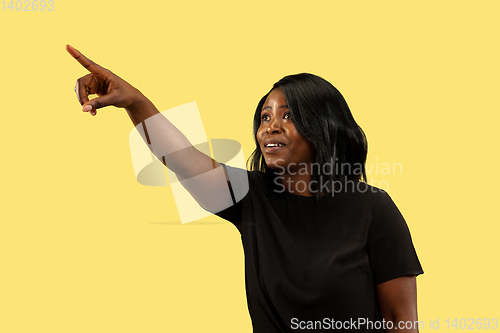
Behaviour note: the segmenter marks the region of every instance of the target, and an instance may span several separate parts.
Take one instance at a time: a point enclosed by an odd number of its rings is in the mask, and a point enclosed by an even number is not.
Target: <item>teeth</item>
[[[266,146],[268,147],[272,147],[285,146],[282,144],[277,144],[271,143]]]

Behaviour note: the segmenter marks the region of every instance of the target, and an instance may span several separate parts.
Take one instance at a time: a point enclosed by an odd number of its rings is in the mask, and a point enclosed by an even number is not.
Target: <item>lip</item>
[[[263,149],[264,148],[265,153],[274,153],[286,148],[286,144],[281,141],[274,139],[268,139],[264,141]],[[270,147],[266,146],[269,144],[280,144],[283,146],[278,146]]]

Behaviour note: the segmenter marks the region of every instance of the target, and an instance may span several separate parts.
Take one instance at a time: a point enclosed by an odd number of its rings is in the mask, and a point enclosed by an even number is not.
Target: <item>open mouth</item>
[[[270,140],[264,143],[264,148],[263,150],[267,153],[273,153],[278,152],[286,146],[286,144],[276,140]]]

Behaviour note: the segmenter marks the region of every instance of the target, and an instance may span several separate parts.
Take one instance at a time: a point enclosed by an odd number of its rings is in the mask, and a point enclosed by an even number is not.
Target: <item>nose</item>
[[[280,134],[282,131],[281,123],[281,119],[277,117],[275,117],[269,122],[267,130],[266,129],[267,134]]]

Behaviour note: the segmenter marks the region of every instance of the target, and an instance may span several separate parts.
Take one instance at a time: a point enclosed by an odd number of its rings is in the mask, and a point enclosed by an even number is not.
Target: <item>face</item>
[[[311,142],[301,136],[295,126],[285,99],[285,97],[281,90],[278,88],[271,91],[266,100],[261,111],[261,121],[260,126],[257,132],[257,139],[267,166],[275,170],[282,171],[286,168],[285,172],[296,172],[301,167],[299,163],[305,163],[309,164],[314,162],[314,147]]]

